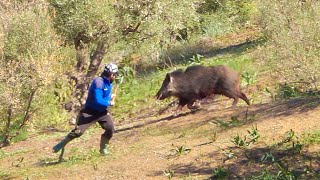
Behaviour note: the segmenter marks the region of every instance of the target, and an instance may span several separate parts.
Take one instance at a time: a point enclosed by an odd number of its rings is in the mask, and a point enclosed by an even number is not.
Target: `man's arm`
[[[105,98],[104,99],[103,93],[104,89],[103,91],[103,84],[104,84],[102,79],[97,79],[93,82],[95,83],[95,87],[96,87],[93,92],[94,93],[94,97],[97,104],[103,106],[108,106],[112,105],[112,97],[113,96],[109,95]],[[111,94],[111,91],[110,92]]]
[[[109,98],[103,98],[103,89],[97,88],[94,91],[94,96],[95,100],[97,103],[98,104],[102,106],[110,106],[112,101],[112,97],[111,99]]]

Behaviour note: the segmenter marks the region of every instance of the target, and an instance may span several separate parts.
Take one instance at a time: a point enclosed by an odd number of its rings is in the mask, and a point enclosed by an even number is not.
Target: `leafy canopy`
[[[188,26],[195,26],[198,21],[198,16],[196,12],[198,2],[189,0],[180,0],[176,1],[166,0],[144,0],[140,1],[130,0],[108,1],[98,0],[50,0],[52,16],[54,21],[54,25],[58,32],[65,38],[67,42],[72,43],[75,38],[80,38],[83,43],[92,43],[103,42],[109,45],[113,45],[117,42],[121,41],[125,41],[126,46],[131,44],[131,47],[140,48],[147,50],[157,49],[170,43],[170,37],[176,34],[178,30]]]

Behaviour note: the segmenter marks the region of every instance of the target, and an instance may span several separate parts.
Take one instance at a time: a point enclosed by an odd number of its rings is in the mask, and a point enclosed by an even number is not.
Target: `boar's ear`
[[[175,82],[174,81],[174,77],[169,74],[168,75],[170,82],[171,83]]]
[[[167,73],[166,76],[165,81],[169,83],[173,82],[173,78],[170,73]]]

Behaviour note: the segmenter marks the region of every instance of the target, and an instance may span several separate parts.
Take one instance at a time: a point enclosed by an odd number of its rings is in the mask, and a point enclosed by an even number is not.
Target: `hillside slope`
[[[303,133],[313,132],[320,129],[319,121],[320,113],[320,99],[315,98],[303,99],[296,99],[268,104],[252,105],[248,107],[241,103],[237,108],[230,108],[231,100],[220,98],[214,102],[204,105],[201,110],[191,113],[185,109],[175,118],[170,110],[164,114],[137,120],[133,123],[117,127],[117,132],[112,140],[112,155],[105,157],[99,155],[98,150],[99,139],[102,130],[97,127],[92,127],[80,138],[68,144],[64,157],[66,161],[61,163],[57,163],[59,154],[52,153],[51,148],[68,132],[46,132],[0,150],[0,164],[1,170],[0,177],[6,179],[167,179],[172,176],[177,179],[214,179],[213,175],[225,177],[229,179],[248,177],[261,173],[264,168],[276,173],[280,171],[270,162],[260,160],[269,152],[280,162],[288,164],[290,170],[294,170],[300,177],[316,177],[320,170],[320,144],[304,146],[299,153],[292,152],[290,148],[283,146],[276,147],[275,144],[282,141],[285,133],[291,130],[295,133],[296,137],[301,137]],[[238,148],[230,141],[236,136],[242,137],[256,125],[260,137],[256,143],[244,148]],[[307,173],[303,170],[308,166],[314,173]]]

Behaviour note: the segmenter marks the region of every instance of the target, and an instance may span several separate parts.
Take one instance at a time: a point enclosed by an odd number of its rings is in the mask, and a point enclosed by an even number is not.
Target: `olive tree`
[[[6,4],[0,7],[0,35],[1,39],[0,52],[0,116],[0,138],[3,143],[0,147],[4,145],[8,145],[12,139],[20,134],[24,127],[28,124],[38,125],[43,124],[48,120],[53,118],[49,116],[45,118],[42,113],[48,105],[47,100],[43,98],[46,92],[55,80],[55,76],[60,68],[59,47],[61,43],[51,27],[50,19],[47,15],[46,7],[46,3],[42,1],[33,2],[29,3],[22,3],[16,2]],[[30,122],[32,118],[34,121]]]
[[[198,2],[189,0],[180,0],[176,1],[166,0],[143,0],[139,1],[131,0],[121,0],[117,1],[101,0],[50,0],[50,5],[52,6],[51,13],[54,22],[54,26],[59,34],[64,38],[66,43],[73,45],[76,51],[76,58],[77,62],[75,66],[76,73],[72,73],[70,78],[74,79],[76,83],[74,95],[77,98],[72,103],[74,107],[80,107],[84,102],[85,93],[91,79],[96,74],[101,63],[106,54],[111,53],[121,41],[122,47],[127,53],[142,51],[149,55],[152,52],[156,52],[161,48],[166,48],[170,43],[170,39],[181,29],[198,21],[196,10]]]

